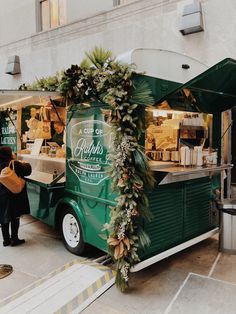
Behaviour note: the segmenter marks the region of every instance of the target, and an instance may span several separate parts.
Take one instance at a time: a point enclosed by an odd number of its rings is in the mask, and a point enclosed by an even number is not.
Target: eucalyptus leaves
[[[150,171],[147,159],[139,144],[140,137],[145,126],[144,115],[145,106],[153,102],[149,88],[146,82],[135,80],[136,75],[131,66],[121,64],[112,57],[112,53],[101,48],[95,47],[93,51],[86,54],[86,59],[82,61],[81,66],[73,65],[64,72],[59,82],[55,79],[56,85],[65,96],[77,103],[91,102],[96,100],[110,105],[111,113],[108,123],[113,127],[114,137],[114,147],[110,155],[112,162],[110,173],[112,179],[113,189],[117,192],[116,205],[110,212],[110,222],[105,226],[109,231],[108,243],[110,252],[115,262],[117,272],[116,283],[123,292],[128,286],[130,268],[139,261],[139,249],[149,244],[149,239],[142,229],[142,220],[148,217],[148,201],[144,190],[153,184],[154,180]]]

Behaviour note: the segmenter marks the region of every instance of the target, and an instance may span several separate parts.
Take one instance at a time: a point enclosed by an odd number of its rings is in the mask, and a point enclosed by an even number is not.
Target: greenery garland
[[[52,82],[55,82],[55,88],[60,90],[63,95],[77,103],[90,102],[96,100],[110,105],[111,111],[110,123],[114,132],[114,148],[110,155],[112,162],[110,173],[112,180],[113,189],[117,192],[116,205],[110,212],[110,222],[105,227],[109,232],[108,244],[110,253],[115,263],[117,272],[116,279],[116,283],[123,292],[128,286],[129,274],[131,267],[139,261],[139,250],[149,244],[149,239],[141,227],[141,220],[149,217],[148,200],[145,194],[145,189],[153,185],[154,181],[147,159],[139,142],[140,137],[145,127],[144,115],[145,105],[151,104],[153,101],[150,90],[145,80],[135,84],[133,79],[136,75],[131,66],[122,64],[117,61],[112,57],[112,53],[101,48],[95,47],[93,51],[86,54],[86,59],[78,66],[73,64],[58,80],[59,74],[55,78],[50,77],[48,87],[46,83],[47,79],[38,80],[38,85],[42,88],[52,90]],[[32,86],[35,88],[37,83]]]

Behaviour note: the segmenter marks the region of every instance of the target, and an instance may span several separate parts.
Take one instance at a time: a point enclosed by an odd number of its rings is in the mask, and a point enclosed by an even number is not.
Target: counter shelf
[[[25,160],[31,162],[33,160],[38,160],[51,161],[61,163],[65,163],[65,158],[52,157],[41,155],[22,154],[18,154],[19,159]]]
[[[40,178],[39,183],[41,182],[43,184],[50,185],[53,180],[53,174],[55,170],[57,171],[58,175],[65,172],[66,163],[65,158],[49,157],[45,156],[38,155],[40,156],[36,156],[28,154],[21,154],[17,156],[19,160],[22,160],[30,163],[33,171],[31,175],[28,179],[37,182],[36,178]]]
[[[66,165],[65,158],[50,157],[41,155],[37,156],[28,154],[19,154],[17,159],[25,161],[30,163],[32,168],[32,172],[30,176],[25,177],[27,184],[28,195],[30,204],[31,214],[35,217],[42,220],[52,226],[55,226],[55,210],[58,204],[59,200],[63,197],[65,188],[65,169]],[[53,174],[56,169],[57,173],[57,177]]]
[[[26,177],[25,178],[27,182],[33,183],[46,188],[51,187],[60,187],[64,186],[65,182],[65,172],[59,173],[55,179],[53,176],[53,174],[43,172],[35,170],[33,170],[30,176]]]
[[[173,165],[173,162],[165,162],[165,163],[158,161],[150,161],[150,167],[152,171],[156,172],[157,181],[159,185],[168,184],[176,182],[184,181],[189,180],[211,176],[219,174],[225,170],[231,169],[234,166],[231,164],[224,164],[219,166],[215,165],[211,165],[203,167],[195,167],[191,166],[187,167],[177,165]]]

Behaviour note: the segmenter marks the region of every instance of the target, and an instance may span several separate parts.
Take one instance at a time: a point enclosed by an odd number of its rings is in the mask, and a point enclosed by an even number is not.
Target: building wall
[[[1,9],[0,12],[0,46],[29,37],[36,34],[37,30],[37,14],[39,14],[39,0],[11,0],[6,2],[5,0],[0,0]],[[104,12],[113,8],[113,0],[66,0],[66,6],[67,24],[72,23],[79,20]]]
[[[75,22],[76,16],[80,14],[75,8],[70,14],[72,23],[46,32],[36,33],[33,21],[33,0],[11,0],[8,5],[18,2],[16,7],[12,5],[12,9],[17,17],[10,21],[5,18],[5,29],[10,29],[9,34],[11,41],[17,40],[8,44],[4,41],[0,40],[0,89],[7,88],[16,88],[23,83],[29,83],[40,77],[52,75],[57,71],[64,69],[75,63],[80,63],[84,56],[84,52],[90,50],[96,45],[102,46],[113,51],[116,55],[135,48],[159,48],[179,52],[194,58],[209,66],[227,57],[236,58],[236,39],[235,32],[236,0],[201,0],[204,19],[205,31],[191,35],[183,36],[178,29],[182,6],[187,1],[177,0],[147,0],[132,1],[126,5],[119,6],[111,9],[111,3],[106,2],[106,6],[98,8],[96,15],[90,16],[94,12],[87,10],[89,17],[81,19]],[[8,58],[12,55],[19,55],[21,64],[21,75],[10,76],[4,73]],[[22,9],[25,13],[27,4],[32,10],[28,21],[15,22],[22,19]],[[24,30],[24,35],[15,37],[13,29],[18,29],[19,33]],[[4,10],[9,10],[7,3],[1,11],[1,16],[5,16]],[[83,2],[91,7],[95,0],[88,0]],[[83,3],[78,0],[69,0],[75,4]],[[2,29],[2,19],[0,19],[0,29]],[[22,23],[21,30],[17,23]]]
[[[68,23],[72,23],[81,19],[83,19],[93,15],[95,15],[113,8],[113,1],[111,0],[71,0],[67,1],[67,13],[68,17],[67,19]]]
[[[0,46],[16,41],[17,41],[30,36],[36,32],[35,0],[9,0],[11,1],[0,0],[1,9],[0,12]]]

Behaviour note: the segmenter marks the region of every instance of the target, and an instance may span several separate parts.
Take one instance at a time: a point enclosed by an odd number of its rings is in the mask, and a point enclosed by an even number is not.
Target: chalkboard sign
[[[17,128],[17,111],[15,110],[12,111],[7,114],[5,111],[0,112],[0,146],[7,146],[11,147],[13,152],[16,152],[17,150],[17,134],[16,130],[14,126],[15,125]],[[9,116],[9,114],[14,124],[13,126],[13,124],[10,119]]]

